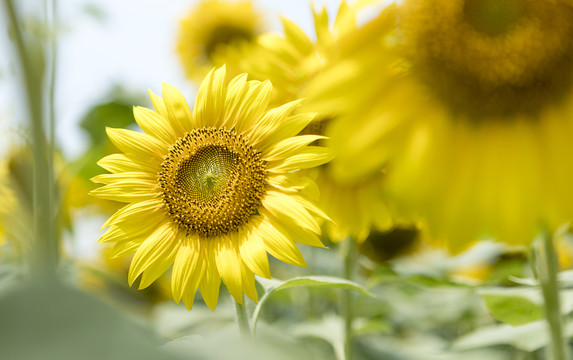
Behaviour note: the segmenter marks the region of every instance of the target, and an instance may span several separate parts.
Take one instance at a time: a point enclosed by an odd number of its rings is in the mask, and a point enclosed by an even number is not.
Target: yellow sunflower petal
[[[268,135],[275,133],[280,126],[284,123],[286,118],[297,108],[301,105],[302,100],[296,100],[298,101],[293,101],[274,109],[269,110],[257,123],[249,135],[251,141],[255,146],[262,142],[270,136]],[[299,131],[310,122],[310,118],[299,130]]]
[[[271,83],[268,81],[261,82],[255,81],[251,81],[247,84],[249,85],[246,95],[240,100],[240,107],[234,107],[236,113],[226,115],[235,121],[230,127],[236,127],[239,133],[256,125],[267,108],[273,89]],[[237,119],[242,120],[237,124]]]
[[[205,249],[203,249],[201,240],[195,237],[187,237],[189,238],[179,240],[182,242],[174,262],[172,274],[172,290],[175,301],[179,303],[185,293],[189,293],[188,301],[193,293],[193,298],[205,271],[206,264],[205,253]],[[190,309],[193,302],[184,301],[185,305]]]
[[[156,180],[157,176],[154,174],[146,172],[120,172],[122,173],[108,174],[101,174],[94,177],[89,180],[95,183],[106,184],[112,184],[124,182],[129,182],[140,181],[143,183],[152,183]]]
[[[156,112],[164,117],[164,119],[168,119],[169,116],[164,102],[162,98],[154,93],[150,90],[148,90],[148,93],[152,102],[152,104]]]
[[[136,279],[144,270],[158,265],[166,258],[172,262],[175,256],[175,251],[177,244],[176,240],[177,234],[170,222],[166,222],[161,225],[139,246],[131,263],[128,276],[128,281],[131,286]]]
[[[303,30],[294,23],[289,20],[285,18],[281,19],[286,38],[289,40],[289,43],[292,43],[296,49],[298,49],[301,53],[306,54],[310,53],[313,49],[313,45],[311,40],[308,37]]]
[[[114,245],[109,255],[113,258],[115,258],[131,254],[137,251],[137,250],[144,240],[146,238],[137,238],[137,239],[119,242]]]
[[[116,129],[107,127],[106,131],[112,143],[122,152],[136,156],[141,159],[161,163],[163,159],[163,155],[166,150],[166,146],[160,141],[149,135],[143,133],[122,129]]]
[[[247,95],[251,82],[247,82],[248,74],[241,74],[230,81],[228,86],[228,90],[226,96],[226,108],[224,122],[227,125],[232,128],[236,124],[238,119],[237,115],[243,105],[244,100]],[[238,132],[241,133],[244,129],[241,128]]]
[[[202,82],[197,95],[197,99],[193,110],[197,123],[201,124],[204,126],[222,126],[225,119],[224,115],[227,90],[225,85],[226,67],[222,66],[221,68],[211,71]]]
[[[267,278],[271,278],[271,276],[266,248],[262,238],[256,229],[249,229],[247,233],[240,236],[239,251],[243,262],[257,275]]]
[[[220,276],[231,294],[236,301],[241,304],[243,303],[242,288],[241,261],[237,247],[237,238],[231,234],[228,236],[223,236],[216,240],[215,257],[217,268]]]
[[[220,287],[221,279],[217,267],[215,257],[215,249],[214,242],[210,241],[208,245],[208,249],[207,253],[208,257],[207,264],[205,269],[205,273],[199,287],[202,297],[206,304],[210,309],[214,311],[217,305]]]
[[[355,9],[365,5],[358,4],[354,4],[354,9],[350,7],[346,1],[342,1],[339,8],[334,24],[334,28],[338,30],[338,35],[344,35],[357,28],[357,25],[355,13]]]
[[[102,226],[100,230],[111,225],[120,225],[131,219],[139,219],[140,216],[144,216],[148,214],[152,215],[156,218],[155,213],[161,209],[164,204],[162,200],[157,198],[126,205],[111,216]]]
[[[276,191],[267,191],[267,194],[262,201],[264,208],[276,217],[292,218],[293,222],[300,226],[316,233],[320,233],[320,227],[315,218],[297,201],[292,196]]]
[[[273,162],[269,162],[268,167],[268,171],[276,173],[283,172],[287,172],[314,167],[324,164],[332,160],[334,157],[331,150],[327,148],[314,146],[309,146],[298,153],[280,161]]]
[[[292,240],[289,239],[272,225],[268,220],[264,220],[257,228],[267,248],[267,250],[271,255],[279,260],[292,265],[306,267],[306,263],[299,249]]]
[[[98,241],[100,243],[124,241],[141,237],[146,237],[153,232],[160,223],[165,220],[161,217],[156,217],[152,216],[139,216],[136,220],[132,220],[128,223],[125,223],[120,226],[112,225]]]
[[[258,295],[256,289],[254,274],[244,263],[241,263],[241,273],[242,287],[243,291],[249,298],[255,302],[259,301],[258,300]]]
[[[317,216],[325,220],[332,222],[332,220],[328,215],[312,202],[305,198],[305,197],[298,195],[296,195],[292,197],[294,197],[298,203],[305,207],[305,208],[316,216]]]
[[[144,132],[161,140],[168,145],[172,143],[176,140],[175,132],[170,123],[166,122],[164,118],[158,113],[144,107],[138,106],[134,106],[133,111],[136,122]]]
[[[171,251],[171,252],[161,256],[157,258],[157,260],[145,270],[143,272],[141,276],[141,280],[138,289],[140,290],[144,289],[148,287],[155,281],[160,277],[172,266],[177,253],[178,253],[179,245],[176,241]]]
[[[317,135],[302,135],[285,139],[279,142],[272,147],[264,156],[266,161],[276,161],[284,159],[292,156],[299,152],[308,145],[314,141],[327,138],[325,136]]]
[[[298,243],[305,245],[323,248],[327,248],[322,242],[317,234],[317,233],[308,230],[297,226],[293,226],[285,221],[283,217],[276,217],[273,215],[265,212],[264,214],[271,220],[272,224],[276,227],[282,232],[287,234]]]
[[[320,44],[324,44],[328,46],[333,43],[333,37],[330,31],[329,26],[329,20],[328,13],[325,6],[324,8],[323,6],[322,11],[318,12],[313,9],[313,14],[315,27],[315,31],[317,35],[317,39]]]
[[[89,194],[98,198],[122,202],[133,202],[149,200],[156,197],[158,195],[155,182],[138,180],[134,180],[132,181],[124,181],[107,185],[93,190]]]
[[[159,171],[160,167],[158,162],[147,162],[137,161],[137,159],[132,156],[124,154],[110,154],[99,160],[97,163],[99,166],[112,173],[127,172],[150,172],[155,173]]]
[[[177,134],[182,134],[194,127],[193,124],[194,123],[192,114],[189,106],[186,100],[179,90],[173,86],[166,83],[163,83],[162,89],[163,97],[169,122]]]
[[[272,146],[280,141],[296,135],[306,127],[315,117],[317,113],[303,113],[284,118],[280,118],[277,125],[268,129],[264,135],[260,140],[258,147],[263,151]]]

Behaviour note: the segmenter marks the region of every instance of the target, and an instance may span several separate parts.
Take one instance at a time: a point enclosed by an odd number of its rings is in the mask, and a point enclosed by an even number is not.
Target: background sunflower
[[[252,1],[245,1],[231,2],[216,0],[202,0],[192,9],[185,18],[181,19],[177,45],[177,51],[179,55],[187,77],[199,83],[207,73],[215,66],[227,65],[230,75],[234,76],[239,74],[237,66],[243,56],[250,51],[256,36],[264,30],[262,15],[257,12]]]
[[[320,109],[329,108],[336,102],[342,114],[331,130],[333,148],[338,149],[334,167],[339,178],[355,178],[381,168],[389,167],[387,191],[401,211],[414,219],[427,218],[432,234],[445,241],[451,250],[460,251],[477,239],[490,237],[512,244],[529,244],[542,229],[552,231],[572,217],[572,194],[567,183],[572,174],[570,151],[566,150],[571,132],[571,65],[572,43],[568,35],[572,11],[570,4],[563,2],[540,2],[518,1],[498,7],[490,1],[477,6],[474,2],[407,1],[399,7],[399,18],[395,16],[396,8],[390,8],[369,24],[347,38],[341,46],[342,60],[316,80],[311,91]],[[520,61],[510,59],[504,54],[514,54]],[[495,16],[495,23],[482,19]],[[352,92],[345,91],[349,87],[359,89]],[[351,165],[355,171],[346,171]]]

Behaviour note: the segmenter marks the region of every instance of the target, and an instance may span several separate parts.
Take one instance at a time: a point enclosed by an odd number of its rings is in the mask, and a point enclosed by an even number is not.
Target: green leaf
[[[516,327],[505,324],[481,327],[475,331],[465,335],[455,341],[452,347],[453,350],[459,351],[463,351],[500,345],[511,345],[518,349],[530,352],[541,348],[548,343],[547,328],[547,324],[543,321],[539,321]]]
[[[526,297],[517,295],[503,295],[483,294],[482,297],[488,309],[493,317],[500,321],[513,326],[518,326],[542,319],[544,316],[544,310],[542,305],[536,303]]]
[[[263,306],[267,301],[271,295],[283,290],[295,287],[310,287],[333,288],[352,290],[363,294],[367,296],[373,296],[366,288],[361,285],[345,279],[335,277],[323,276],[307,276],[303,277],[297,277],[284,281],[272,279],[257,278],[257,280],[263,288],[265,292],[259,301],[254,311],[252,319],[252,329],[253,335],[256,331],[256,328],[259,316]]]
[[[329,343],[332,347],[335,353],[336,359],[344,359],[344,318],[331,314],[325,316],[320,320],[309,322],[303,322],[295,325],[292,329],[293,333],[298,336],[321,339]]]

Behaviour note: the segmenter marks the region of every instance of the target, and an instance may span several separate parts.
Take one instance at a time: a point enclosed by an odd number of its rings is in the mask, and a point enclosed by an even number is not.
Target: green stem
[[[557,281],[558,268],[557,259],[553,243],[553,238],[548,234],[544,234],[542,247],[539,255],[539,271],[540,279],[545,305],[545,312],[550,331],[551,343],[550,351],[552,356],[551,359],[558,360],[565,360],[569,359],[569,351],[564,337],[563,324],[561,313],[560,296],[559,287]]]
[[[13,31],[16,52],[21,65],[32,132],[31,142],[34,161],[33,183],[34,195],[34,238],[30,248],[31,266],[31,272],[34,277],[44,279],[54,277],[58,259],[58,248],[55,233],[52,198],[53,173],[50,160],[51,155],[48,148],[44,130],[43,98],[44,70],[42,60],[44,56],[36,56],[32,58],[29,53],[21,29],[21,25],[12,0],[4,0],[9,25]],[[37,50],[41,55],[45,52],[39,44]]]
[[[353,356],[354,344],[353,323],[354,319],[354,294],[350,291],[344,289],[342,296],[342,300],[344,319],[345,337],[344,346],[345,360],[352,360]],[[346,237],[345,242],[344,277],[346,279],[352,281],[356,263],[356,254],[357,250],[355,240],[351,237]]]
[[[48,171],[52,172],[47,179],[49,190],[52,220],[54,224],[58,222],[58,210],[62,205],[59,201],[58,194],[58,190],[55,177],[53,173],[54,169],[55,139],[55,97],[56,77],[57,49],[56,38],[57,34],[56,23],[57,15],[56,11],[57,7],[56,0],[45,0],[46,27],[50,30],[47,44],[49,49],[49,68],[46,86],[47,98],[47,112],[48,134]],[[49,246],[55,249],[54,256],[56,256],[55,261],[57,264],[59,255],[57,240],[58,231],[54,230],[54,238],[52,239],[55,243]]]
[[[250,337],[250,330],[249,319],[247,313],[246,306],[237,302],[233,297],[233,301],[235,305],[236,316],[236,320],[238,324],[241,335],[245,337]],[[244,302],[244,295],[243,297],[243,304]]]

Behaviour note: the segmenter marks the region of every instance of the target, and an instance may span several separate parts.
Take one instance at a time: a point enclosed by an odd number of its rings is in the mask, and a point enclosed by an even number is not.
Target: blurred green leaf
[[[107,141],[107,137],[105,129],[107,127],[126,127],[134,122],[135,120],[133,115],[132,106],[116,100],[114,100],[109,102],[97,105],[90,110],[89,111],[80,122],[80,126],[89,134],[92,144],[99,146]]]
[[[328,315],[318,321],[295,324],[292,330],[294,334],[298,336],[318,338],[328,342],[333,348],[337,359],[344,359],[344,318],[334,315]]]
[[[497,345],[511,345],[518,349],[531,352],[541,348],[549,342],[547,324],[543,321],[538,321],[516,327],[504,324],[482,327],[475,331],[459,338],[453,345],[453,349],[459,351],[489,347]]]
[[[542,306],[525,297],[516,295],[503,295],[485,294],[481,296],[484,299],[485,303],[493,317],[502,322],[515,326],[523,325],[535,321],[542,319],[544,316],[544,310]]]
[[[544,302],[542,297],[541,290],[538,286],[533,286],[536,282],[532,279],[517,279],[521,284],[527,284],[527,286],[513,287],[509,288],[501,287],[495,287],[479,289],[479,293],[486,305],[491,315],[498,320],[504,323],[514,326],[522,325],[543,319],[544,317]],[[573,290],[569,289],[565,289],[560,291],[561,297],[561,313],[565,315],[573,312]]]
[[[74,360],[80,359],[85,360],[120,359],[127,360],[153,360],[174,359],[159,351],[161,341],[148,329],[134,323],[116,311],[83,293],[54,281],[46,282],[22,282],[6,291],[5,288],[0,299],[0,347],[3,359],[18,360],[43,359]]]
[[[345,279],[335,277],[323,276],[307,276],[303,277],[298,277],[283,281],[272,279],[256,278],[265,291],[264,295],[260,299],[254,311],[252,318],[252,330],[255,334],[259,316],[263,306],[271,295],[286,289],[296,287],[310,287],[333,288],[352,290],[356,291],[368,296],[373,296],[366,288],[361,285]]]
[[[183,359],[200,359],[219,360],[223,359],[242,360],[266,359],[279,360],[316,360],[331,359],[331,356],[324,356],[320,348],[304,342],[292,336],[282,328],[266,327],[255,339],[240,335],[236,323],[231,323],[226,326],[215,331],[196,335],[183,336],[168,343],[161,348],[168,353],[178,356]]]
[[[84,12],[90,16],[98,21],[103,22],[106,20],[108,20],[109,16],[106,12],[99,4],[91,3],[86,3],[83,8]]]

